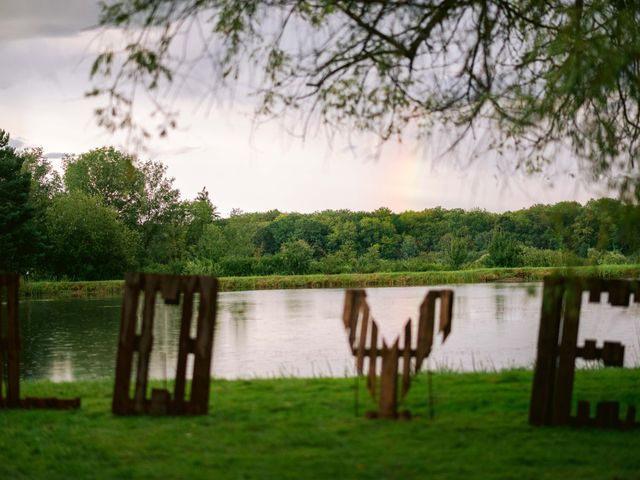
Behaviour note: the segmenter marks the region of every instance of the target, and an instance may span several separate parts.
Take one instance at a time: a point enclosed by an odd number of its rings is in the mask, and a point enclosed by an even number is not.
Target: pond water
[[[342,376],[353,374],[354,366],[341,320],[344,293],[343,289],[305,289],[301,290],[270,290],[220,293],[214,343],[213,376],[222,378]],[[445,286],[455,291],[452,332],[444,345],[437,336],[429,362],[431,368],[467,371],[497,370],[514,367],[532,367],[535,356],[542,288],[540,284],[469,284]],[[32,300],[20,303],[20,311],[23,343],[21,375],[25,378],[44,378],[56,381],[113,377],[114,373],[121,298],[97,299]],[[632,304],[629,308],[611,307],[607,303],[589,304],[584,297],[580,329],[580,343],[586,338],[620,341],[626,346],[625,366],[640,366],[640,304]],[[384,337],[392,343],[409,317],[416,319],[419,306],[428,289],[424,287],[367,288],[368,302]],[[157,379],[174,378],[179,322],[179,308],[158,303],[154,331],[154,349],[151,360],[151,376]]]

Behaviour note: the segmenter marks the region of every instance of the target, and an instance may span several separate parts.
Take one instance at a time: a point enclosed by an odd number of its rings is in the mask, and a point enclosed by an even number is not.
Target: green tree
[[[376,272],[380,270],[381,261],[380,258],[380,247],[378,244],[374,244],[358,259],[356,267],[359,272],[370,273]]]
[[[293,240],[283,244],[279,253],[281,257],[287,274],[303,274],[308,273],[311,262],[313,258],[314,250],[305,240]]]
[[[266,231],[268,223],[258,216],[251,214],[240,214],[229,218],[224,223],[224,234],[228,245],[227,254],[232,256],[245,257],[254,255],[259,248],[260,242],[260,235]]]
[[[273,241],[271,246],[274,250],[267,250],[267,253],[273,253],[275,249],[279,249],[286,243],[296,240],[302,240],[312,247],[316,257],[322,256],[326,251],[327,247],[327,239],[329,232],[329,227],[311,216],[296,213],[286,214],[282,213],[274,221],[269,224],[267,228]],[[269,236],[262,233],[262,240],[269,240]]]
[[[389,218],[381,218],[377,216],[367,215],[360,220],[358,227],[359,244],[361,251],[366,251],[372,246],[378,244],[380,248],[384,244],[388,244],[394,242],[392,240],[396,233],[394,225]]]
[[[99,199],[103,205],[113,208],[117,213],[120,219],[130,228],[136,228],[139,224],[143,200],[145,193],[144,176],[135,165],[133,157],[127,155],[111,147],[103,147],[75,156],[69,156],[64,159],[64,184],[67,191],[71,193],[82,193]]]
[[[136,237],[134,233],[118,220],[117,213],[113,208],[104,206],[99,198],[88,196],[78,191],[67,195],[60,195],[55,198],[47,212],[47,233],[52,246],[48,262],[51,274],[58,277],[93,280],[122,278],[124,273],[134,266]]]
[[[25,272],[34,265],[35,259],[41,247],[40,238],[33,222],[34,210],[29,201],[29,195],[31,183],[31,174],[22,170],[24,159],[9,144],[10,136],[5,130],[0,130],[0,253],[0,270],[4,271]]]
[[[187,203],[187,208],[189,220],[187,239],[189,245],[194,245],[198,243],[207,227],[220,217],[216,207],[214,206],[209,197],[209,194],[205,187],[197,195],[196,199]]]
[[[454,237],[447,240],[445,248],[446,261],[450,269],[455,270],[459,269],[467,260],[469,249],[469,242],[467,238],[461,237]]]
[[[62,180],[58,172],[52,166],[49,160],[44,157],[42,147],[24,149],[21,153],[21,157],[23,158],[22,171],[29,173],[31,177],[30,198],[30,202],[38,214],[42,212],[47,208],[54,197],[62,192],[63,189]]]
[[[329,221],[329,225],[330,231],[327,237],[328,250],[336,252],[344,245],[355,246],[358,241],[358,236],[357,227],[355,221],[349,217],[351,212],[345,211],[333,216]]]
[[[225,236],[225,233],[223,227],[212,222],[204,227],[202,234],[194,248],[194,257],[213,261],[214,263],[219,261],[224,256],[229,254],[232,250]]]
[[[138,233],[139,245],[138,252],[144,256],[138,259],[141,264],[152,265],[164,264],[178,261],[187,255],[189,209],[180,200],[180,192],[172,186],[174,179],[167,176],[167,166],[151,160],[140,161],[111,147],[103,147],[75,156],[70,156],[65,159],[64,185],[69,193],[79,193],[96,198],[105,206],[115,210],[119,220],[130,229]],[[173,266],[171,271],[177,270]]]
[[[497,227],[493,233],[491,241],[488,247],[489,261],[492,266],[499,267],[515,267],[522,264],[522,251],[518,243],[499,227]]]
[[[577,0],[568,2],[483,0],[408,1],[290,0],[225,0],[210,2],[187,0],[177,3],[161,0],[111,0],[103,4],[100,24],[125,30],[129,35],[126,48],[106,47],[96,58],[90,73],[97,79],[92,95],[107,95],[108,106],[97,111],[100,122],[108,128],[131,128],[134,99],[130,93],[144,89],[158,104],[160,136],[175,124],[174,110],[166,106],[168,87],[180,88],[183,69],[193,68],[194,58],[187,61],[173,54],[195,38],[203,39],[201,60],[207,62],[216,85],[234,84],[249,70],[261,97],[259,112],[274,116],[286,111],[318,113],[324,124],[345,130],[373,131],[385,138],[400,134],[412,123],[427,131],[436,122],[456,130],[459,137],[486,125],[491,147],[515,150],[514,160],[529,171],[537,170],[564,148],[588,162],[593,177],[607,176],[621,192],[640,198],[640,168],[635,160],[640,152],[640,67],[640,1]],[[309,122],[297,122],[304,131]]]
[[[402,238],[402,243],[400,248],[401,254],[401,259],[407,259],[415,257],[419,254],[419,251],[416,240],[413,236],[404,234]]]

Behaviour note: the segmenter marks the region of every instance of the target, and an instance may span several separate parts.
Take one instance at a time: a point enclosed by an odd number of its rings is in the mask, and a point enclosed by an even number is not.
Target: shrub
[[[311,262],[313,258],[314,252],[313,248],[304,240],[294,240],[284,243],[282,246],[279,253],[282,259],[282,263],[286,274],[304,274],[308,273]]]
[[[224,276],[247,276],[253,274],[253,259],[249,257],[228,256],[230,257],[223,257],[220,262],[221,271]]]
[[[265,255],[256,258],[253,265],[253,273],[256,275],[268,275],[283,274],[285,270],[282,257],[279,255]]]
[[[499,267],[515,267],[521,265],[522,261],[522,250],[519,244],[500,229],[500,228],[496,228],[493,233],[491,241],[488,248],[490,266]]]

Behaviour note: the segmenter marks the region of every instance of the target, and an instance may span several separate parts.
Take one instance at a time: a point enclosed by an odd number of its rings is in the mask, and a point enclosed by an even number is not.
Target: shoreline
[[[540,281],[547,275],[568,275],[587,276],[592,275],[603,278],[640,277],[640,265],[603,265],[595,267],[530,267],[508,268],[488,268],[471,270],[411,272],[391,272],[340,274],[321,274],[278,276],[219,277],[220,292],[257,290],[317,288],[353,288],[423,286],[450,284],[483,283],[516,283]],[[120,296],[124,280],[83,281],[21,281],[20,298],[25,299],[36,298],[40,299],[75,298],[103,298]]]

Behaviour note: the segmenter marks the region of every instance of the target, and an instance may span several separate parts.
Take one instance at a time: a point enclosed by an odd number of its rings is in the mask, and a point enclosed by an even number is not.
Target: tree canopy
[[[252,91],[260,95],[259,113],[269,116],[298,111],[306,120],[297,122],[304,134],[311,118],[344,131],[374,131],[384,139],[403,134],[408,125],[414,125],[425,134],[435,125],[444,125],[458,140],[466,136],[479,144],[479,150],[508,151],[516,165],[534,172],[566,153],[581,159],[594,179],[605,179],[627,199],[640,198],[640,169],[635,159],[640,151],[640,80],[640,3],[632,0],[417,0],[413,1],[293,0],[107,0],[102,7],[100,25],[119,28],[127,37],[123,45],[109,44],[96,58],[91,72],[97,85],[90,95],[106,95],[107,104],[96,112],[102,124],[111,129],[134,127],[136,91],[147,91],[159,114],[158,132],[163,136],[176,122],[176,113],[166,101],[182,87],[198,61],[210,68],[200,83],[214,90],[253,78]]]
[[[0,131],[0,245],[6,253],[0,260],[0,269],[28,272],[31,279],[118,279],[128,269],[159,272],[226,276],[322,273],[350,273],[468,269],[485,267],[595,265],[640,262],[640,208],[607,198],[593,200],[584,205],[567,201],[552,205],[535,205],[526,209],[498,214],[485,211],[435,208],[397,213],[383,207],[371,212],[343,210],[306,213],[272,211],[247,213],[234,208],[229,216],[222,219],[205,187],[191,199],[184,201],[162,163],[130,157],[113,148],[100,148],[66,158],[59,173],[38,147],[16,152],[8,143],[8,135]]]

